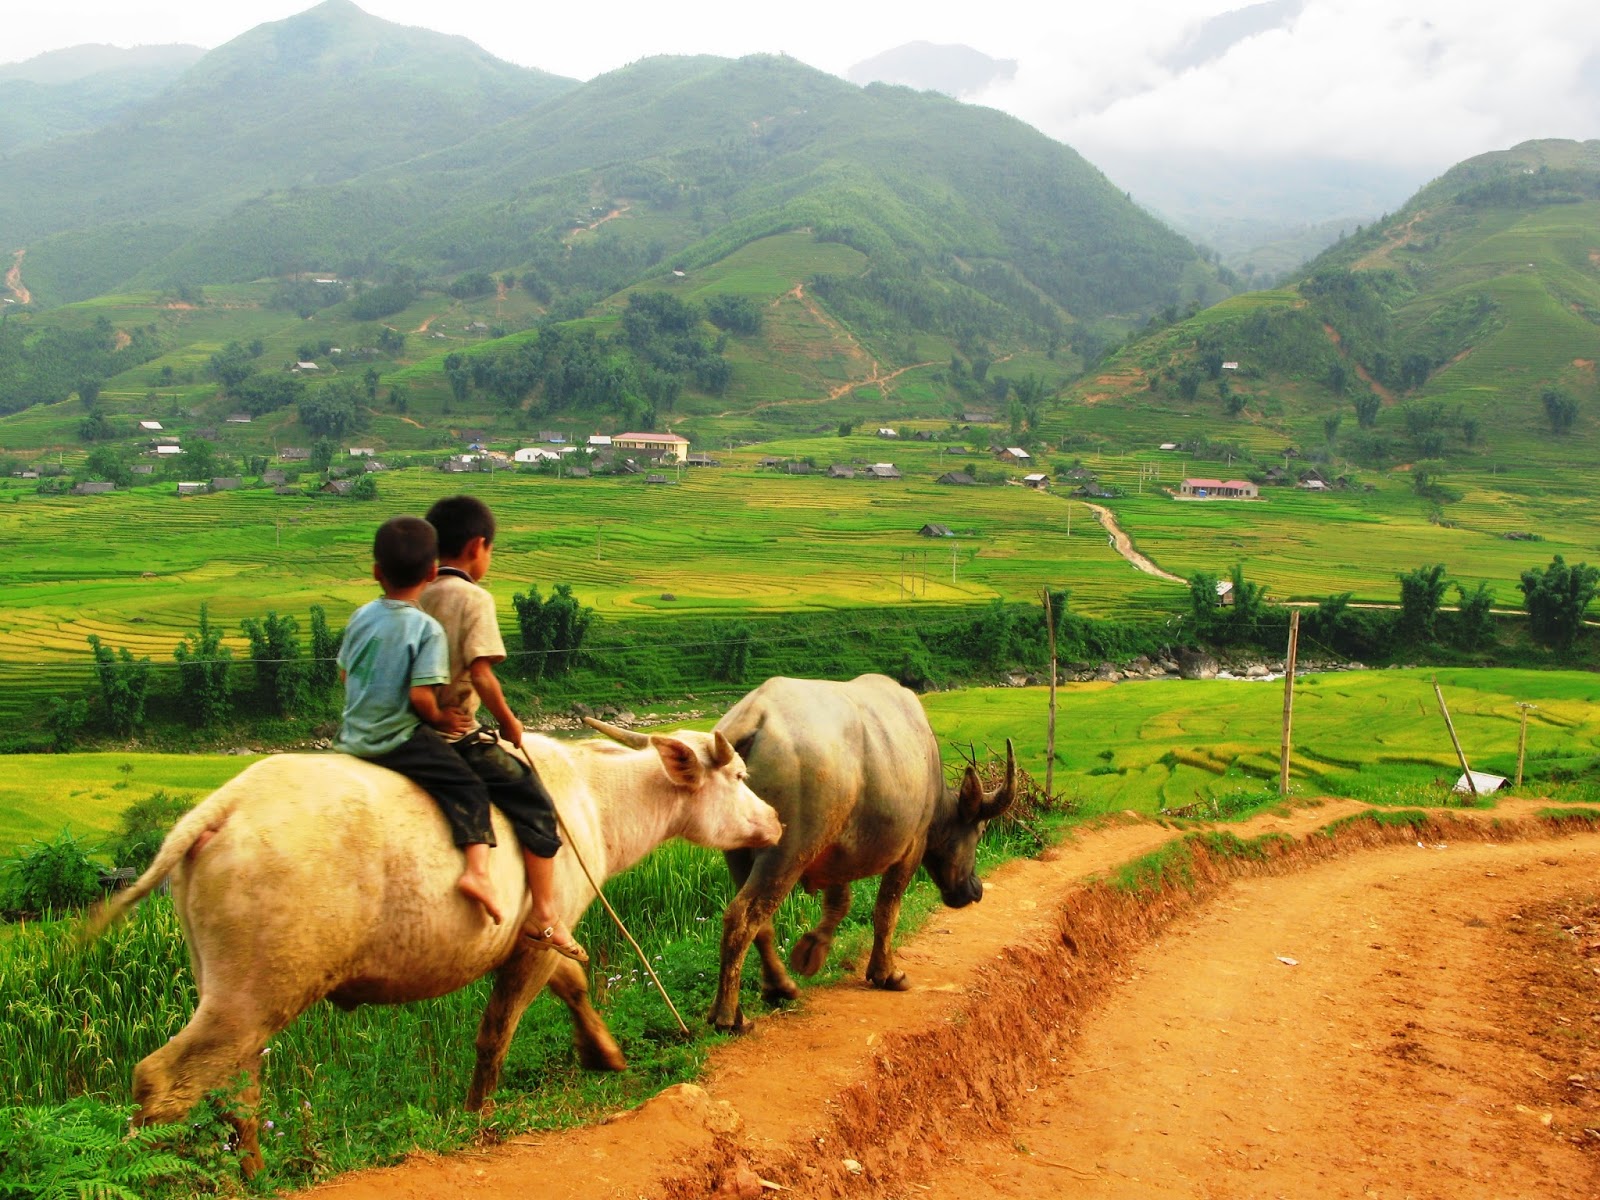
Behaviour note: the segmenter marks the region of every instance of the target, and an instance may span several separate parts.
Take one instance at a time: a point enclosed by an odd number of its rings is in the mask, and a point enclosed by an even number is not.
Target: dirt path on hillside
[[[1083,505],[1091,510],[1099,522],[1106,530],[1113,546],[1119,554],[1140,571],[1175,583],[1186,584],[1187,581],[1160,568],[1154,562],[1134,548],[1129,537],[1116,522],[1113,513],[1106,507],[1082,501]]]
[[[784,1195],[985,1200],[1001,1197],[1467,1197],[1600,1196],[1600,1088],[1600,832],[1563,832],[1535,817],[1537,805],[1510,801],[1493,814],[1440,812],[1419,828],[1358,821],[1327,837],[1334,822],[1365,810],[1343,800],[1258,818],[1233,833],[1275,836],[1260,861],[1190,852],[1195,889],[1135,896],[1090,881],[1182,835],[1150,820],[1111,821],[1034,861],[1012,863],[992,877],[982,905],[938,912],[900,954],[914,990],[885,995],[852,983],[808,992],[798,1010],[762,1017],[754,1033],[718,1048],[703,1087],[677,1087],[610,1123],[344,1177],[309,1193],[320,1200],[470,1196],[484,1200]]]
[[[1361,363],[1351,358],[1350,365],[1363,383],[1387,405],[1392,405],[1397,402],[1393,393],[1383,385],[1379,383]],[[1330,324],[1324,323],[1323,327],[1325,335],[1336,348],[1342,348],[1342,339],[1337,330]]]
[[[19,304],[27,305],[31,303],[31,294],[22,281],[21,268],[26,252],[25,248],[15,250],[12,264],[7,270],[5,276],[5,286]]]

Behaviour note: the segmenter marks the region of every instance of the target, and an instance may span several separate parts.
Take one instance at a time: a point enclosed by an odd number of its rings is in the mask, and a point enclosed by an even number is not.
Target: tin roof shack
[[[1023,447],[1006,447],[996,454],[1001,461],[1020,464],[1033,462],[1032,457]]]
[[[976,486],[976,479],[966,472],[948,471],[936,478],[936,483],[949,486]]]
[[[209,490],[209,484],[203,481],[179,481],[177,485],[177,495],[184,496],[203,494]]]
[[[901,479],[903,476],[893,464],[885,463],[877,463],[864,468],[867,476],[876,479]]]
[[[955,537],[954,531],[946,525],[930,522],[923,525],[918,531],[919,536],[931,538],[951,538]]]
[[[1205,478],[1187,478],[1181,481],[1177,499],[1259,499],[1259,487],[1252,482],[1244,480],[1221,480]]]
[[[1040,473],[1025,475],[1022,481],[1023,485],[1031,489],[1046,491],[1050,490],[1051,483],[1048,475]]]

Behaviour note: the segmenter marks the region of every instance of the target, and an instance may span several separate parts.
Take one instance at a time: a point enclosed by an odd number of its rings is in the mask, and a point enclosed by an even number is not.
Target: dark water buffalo
[[[975,872],[975,850],[984,825],[1011,805],[1016,765],[1009,739],[1006,783],[988,794],[969,765],[959,789],[945,786],[935,737],[916,695],[883,675],[863,675],[847,683],[774,677],[743,698],[716,726],[746,760],[749,787],[777,810],[785,831],[775,847],[726,853],[738,891],[725,913],[718,992],[710,1020],[720,1030],[744,1027],[738,991],[744,959],[753,939],[761,958],[766,1000],[793,999],[799,992],[774,950],[773,913],[797,883],[823,894],[823,918],[793,948],[789,965],[801,975],[814,975],[824,964],[837,927],[850,908],[850,882],[881,875],[874,915],[874,943],[866,977],[873,985],[895,991],[909,987],[904,973],[895,967],[891,940],[905,889],[919,864],[926,867],[946,904],[956,908],[981,899],[983,887]]]

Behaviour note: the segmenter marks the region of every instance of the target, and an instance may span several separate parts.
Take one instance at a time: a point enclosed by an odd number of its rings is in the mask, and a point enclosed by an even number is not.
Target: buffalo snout
[[[981,880],[974,874],[952,887],[941,892],[944,903],[950,908],[960,908],[982,900],[983,893],[983,885]]]

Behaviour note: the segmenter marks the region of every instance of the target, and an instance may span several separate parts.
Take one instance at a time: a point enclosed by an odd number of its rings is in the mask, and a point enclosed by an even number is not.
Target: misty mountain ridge
[[[1018,65],[1016,60],[994,58],[966,45],[956,44],[945,45],[914,41],[885,51],[855,64],[846,71],[845,79],[862,86],[876,82],[938,92],[959,99],[977,95],[991,85],[1014,78]]]

